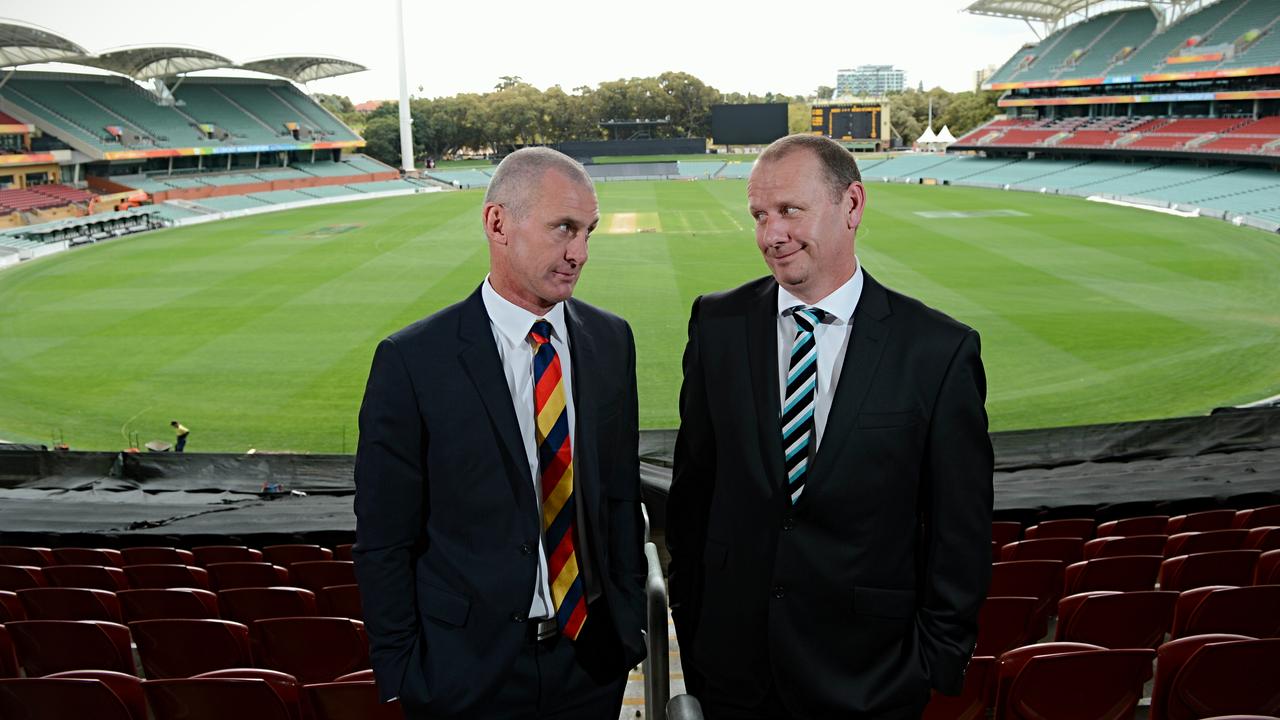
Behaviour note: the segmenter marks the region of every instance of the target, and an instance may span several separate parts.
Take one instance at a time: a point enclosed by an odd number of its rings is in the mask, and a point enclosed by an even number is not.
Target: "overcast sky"
[[[953,91],[973,89],[974,72],[990,64],[1001,64],[1035,34],[1022,21],[979,17],[961,12],[969,0],[910,0],[772,3],[684,0],[511,2],[507,0],[404,0],[410,94],[431,97],[491,90],[500,75],[516,75],[542,89],[558,84],[565,89],[626,77],[655,75],[668,70],[687,71],[722,91],[808,94],[821,85],[834,86],[836,69],[868,64],[893,64],[906,71],[908,85],[940,86]],[[241,61],[283,54],[332,54],[370,67],[367,72],[310,83],[307,90],[348,95],[354,102],[398,96],[395,0],[275,2],[236,0],[126,4],[107,11],[99,0],[0,1],[0,16],[43,26],[95,52],[130,45],[190,44]]]

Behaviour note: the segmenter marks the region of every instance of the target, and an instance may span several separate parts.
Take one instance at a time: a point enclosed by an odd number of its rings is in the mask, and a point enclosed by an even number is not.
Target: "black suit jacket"
[[[776,317],[778,284],[770,277],[695,301],[689,325],[673,481],[667,511],[667,537],[671,558],[670,595],[687,678],[710,692],[749,700],[763,697],[772,682],[792,713],[806,717],[885,715],[924,703],[931,687],[956,695],[976,639],[976,619],[989,582],[993,460],[984,407],[985,380],[975,331],[882,285],[866,274],[827,425],[797,505],[789,502],[781,441]]]
[[[360,414],[360,436],[355,468],[357,531],[353,552],[374,671],[383,700],[397,695],[406,706],[444,715],[463,713],[497,688],[525,642],[541,539],[540,514],[526,453],[480,290],[465,299],[382,340],[375,354]],[[575,645],[580,652],[590,647],[595,668],[617,677],[643,657],[644,588],[643,523],[640,507],[635,357],[632,333],[626,321],[579,301],[569,300],[565,312],[572,354],[575,416],[575,495],[585,506],[587,543],[602,590]]]

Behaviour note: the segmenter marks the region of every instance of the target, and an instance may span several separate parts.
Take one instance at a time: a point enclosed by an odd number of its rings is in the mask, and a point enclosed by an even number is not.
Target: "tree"
[[[814,94],[814,98],[817,100],[829,100],[833,98],[835,90],[832,87],[823,85],[817,88]]]
[[[367,142],[362,152],[380,161],[393,166],[399,166],[401,162],[399,125],[398,120],[390,117],[382,116],[370,120],[366,125],[363,136]]]

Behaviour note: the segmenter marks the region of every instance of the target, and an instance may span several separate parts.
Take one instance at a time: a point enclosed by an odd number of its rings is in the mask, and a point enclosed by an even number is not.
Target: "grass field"
[[[177,418],[192,429],[193,451],[288,450],[322,452],[353,451],[356,415],[373,347],[382,336],[471,292],[486,273],[487,253],[479,227],[479,190],[341,204],[174,229],[63,253],[0,273],[0,439],[48,443],[56,430],[76,449],[119,449],[131,431],[149,439],[172,439],[167,422]],[[994,430],[1187,415],[1280,393],[1280,238],[1210,220],[1190,220],[1052,196],[972,189],[873,184],[857,247],[864,266],[882,282],[925,300],[981,330],[990,389],[988,406]],[[732,286],[766,272],[753,243],[743,181],[607,183],[599,187],[603,218],[578,295],[629,318],[636,330],[643,427],[675,427],[680,358],[690,302],[700,293]]]

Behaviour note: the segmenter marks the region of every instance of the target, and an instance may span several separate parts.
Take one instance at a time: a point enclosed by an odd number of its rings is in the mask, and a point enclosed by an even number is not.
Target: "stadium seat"
[[[334,547],[334,555],[333,559],[338,560],[344,560],[348,561],[353,560],[352,550],[354,544],[348,543],[346,544],[339,544]]]
[[[344,674],[370,667],[367,641],[362,622],[343,618],[312,617],[308,618],[283,618],[260,620],[254,623],[253,630],[263,650],[260,665],[291,674],[304,684],[329,682]]]
[[[147,710],[140,679],[136,676],[107,670],[75,670],[48,675],[44,679],[86,679],[98,681],[111,689],[128,710],[130,717],[136,720],[147,720]]]
[[[1001,553],[1001,561],[1028,560],[1058,560],[1068,564],[1078,562],[1082,559],[1083,540],[1076,538],[1045,538],[1019,541],[1003,546]]]
[[[1171,633],[1173,639],[1194,635],[1211,634],[1235,634],[1258,638],[1280,637],[1280,585],[1236,587],[1210,586],[1181,592],[1175,608]]]
[[[0,678],[18,677],[20,673],[15,650],[12,639],[5,625],[0,623]]]
[[[0,565],[18,565],[44,567],[56,563],[50,549],[41,547],[11,546],[0,546]]]
[[[1256,549],[1265,552],[1273,550],[1280,550],[1280,527],[1270,526],[1261,526],[1249,529],[1241,549]]]
[[[1189,720],[1234,713],[1280,715],[1280,684],[1275,683],[1274,672],[1266,672],[1266,668],[1280,668],[1280,639],[1250,639],[1228,634],[1190,636],[1167,643],[1160,648],[1151,703],[1151,720]]]
[[[1103,591],[1076,594],[1065,597],[1059,602],[1058,621],[1055,630],[1055,641],[1087,643],[1111,649],[1134,648],[1157,648],[1162,642],[1171,625],[1178,594],[1170,591],[1146,591],[1124,592]]]
[[[1095,532],[1095,520],[1088,518],[1075,518],[1042,521],[1038,524],[1027,528],[1024,535],[1026,539],[1062,538],[1073,538],[1085,540],[1091,539]]]
[[[375,682],[371,680],[353,680],[311,684],[306,685],[304,689],[315,720],[347,720],[351,718],[360,718],[370,720],[402,720],[404,713],[398,701],[387,703],[380,702]]]
[[[1113,536],[1096,538],[1085,543],[1083,547],[1083,559],[1088,560],[1096,558],[1141,555],[1162,555],[1168,537],[1164,535],[1137,535],[1135,536]]]
[[[285,568],[264,562],[227,562],[209,564],[206,568],[209,574],[212,589],[218,591],[234,588],[284,586],[290,585],[289,573]]]
[[[248,628],[242,624],[230,621],[214,619],[166,619],[130,622],[129,627],[133,634],[146,678],[168,678],[189,677],[205,672],[227,668],[248,667],[254,665],[250,648]]]
[[[28,677],[36,677],[64,671],[90,669],[110,670],[136,675],[130,643],[129,629],[123,625],[111,622],[87,620],[69,621],[28,620],[9,623],[6,625],[17,652],[17,656]]]
[[[147,720],[145,702],[141,703],[141,715],[136,707],[131,709],[117,689],[100,679],[72,677],[42,678],[0,679],[0,716],[8,720],[63,720],[67,718],[92,718],[96,720]],[[137,687],[136,704],[141,698],[140,680],[135,677],[131,680]]]
[[[1280,584],[1280,550],[1265,551],[1259,556],[1252,581],[1253,585],[1271,585]]]
[[[353,561],[322,560],[324,561],[302,561],[294,563],[289,569],[291,581],[295,586],[306,588],[317,593],[325,587],[355,584],[356,580]]]
[[[217,596],[210,591],[191,588],[169,588],[165,589],[134,589],[117,592],[124,620],[129,623],[140,620],[173,619],[218,619],[220,615]]]
[[[1280,526],[1280,505],[1270,505],[1270,506],[1238,511],[1233,518],[1232,527],[1248,529],[1267,526]],[[0,548],[0,562],[8,562],[5,558]]]
[[[1006,720],[1044,720],[1050,718],[1089,718],[1093,720],[1116,720],[1135,717],[1145,680],[1151,673],[1151,665],[1156,655],[1155,649],[1135,649],[1101,650],[1055,654],[1038,654],[1027,659],[1011,682],[1003,706],[997,709],[997,717]]]
[[[251,718],[255,720],[295,720],[287,704],[273,685],[264,679],[232,678],[186,678],[148,680],[143,682],[143,690],[156,720],[224,720],[232,717]]]
[[[22,590],[17,593],[29,620],[100,620],[118,623],[123,623],[121,608],[116,596],[113,592],[97,589],[52,587],[54,588],[33,588]]]
[[[94,565],[112,567],[123,567],[123,557],[120,551],[112,549],[100,548],[91,548],[69,547],[67,548],[56,548],[51,551],[57,565]]]
[[[134,547],[121,550],[124,566],[137,565],[154,565],[158,564],[169,565],[173,564],[182,565],[195,565],[195,557],[191,551],[169,547]]]
[[[1001,597],[993,596],[986,599],[980,611],[978,623],[978,638],[974,654],[994,657],[1012,649],[1035,642],[1040,636],[1035,634],[1037,612],[1042,605],[1037,597]]]
[[[1024,597],[1031,596],[1040,599],[1040,605],[1037,609],[1035,623],[1031,629],[1033,638],[1043,637],[1047,630],[1049,617],[1054,611],[1063,587],[1064,562],[1054,560],[1002,561],[992,565],[992,576],[987,596]]]
[[[994,689],[996,657],[974,655],[971,659],[965,672],[963,688],[959,696],[946,696],[934,692],[920,720],[983,720],[987,715]]]
[[[297,544],[279,545],[263,547],[264,561],[287,568],[298,562],[331,560],[333,556],[332,551],[318,545]]]
[[[132,588],[145,589],[190,588],[209,590],[210,586],[208,571],[198,566],[173,564],[145,564],[143,565],[128,565],[122,569]]]
[[[1213,531],[1196,531],[1179,533],[1168,537],[1163,552],[1164,557],[1170,557],[1198,553],[1241,549],[1249,531],[1245,529],[1226,529]]]
[[[15,620],[22,620],[27,619],[25,610],[16,593],[11,591],[0,591],[0,624]]]
[[[311,717],[304,709],[302,698],[302,686],[296,678],[286,673],[262,668],[243,667],[210,671],[197,675],[192,679],[258,679],[267,682],[284,702],[291,715],[296,718]],[[361,716],[352,716],[353,720]]]
[[[319,612],[326,615],[363,620],[361,600],[358,586],[353,584],[325,587],[317,595]]]
[[[0,589],[11,592],[23,589],[48,586],[48,580],[45,578],[42,567],[34,566],[0,565]]]
[[[1170,518],[1166,526],[1165,534],[1172,535],[1185,532],[1221,530],[1231,528],[1235,519],[1236,511],[1223,509],[1224,510],[1211,510],[1175,516]]]
[[[254,621],[262,619],[286,617],[310,617],[318,614],[315,594],[309,590],[301,588],[276,586],[265,588],[241,588],[219,591],[218,596],[220,609],[224,618],[242,623],[251,628]]]
[[[114,566],[88,565],[55,565],[42,569],[51,587],[92,588],[107,590],[114,592],[118,590],[129,589],[129,584],[123,570]]]
[[[261,551],[243,546],[219,545],[221,546],[202,546],[192,548],[192,552],[196,559],[197,564],[206,568],[210,565],[216,563],[239,562],[261,562],[263,558]]]
[[[1233,550],[1177,556],[1164,560],[1161,566],[1158,582],[1161,589],[1179,591],[1207,585],[1229,585],[1240,586],[1249,584],[1254,574],[1254,567],[1262,551],[1257,550]]]
[[[1160,555],[1144,555],[1097,558],[1072,564],[1065,568],[1063,594],[1067,595],[1094,590],[1129,591],[1153,590],[1163,559]]]
[[[997,658],[995,672],[995,690],[994,700],[996,720],[1002,720],[1007,702],[1007,697],[1013,681],[1029,659],[1042,655],[1048,655],[1096,651],[1106,649],[1099,646],[1080,643],[1048,642],[1023,647],[1008,651]]]
[[[1168,524],[1169,516],[1160,515],[1119,519],[1099,524],[1096,529],[1096,538],[1117,536],[1122,537],[1145,535],[1165,535]]]

